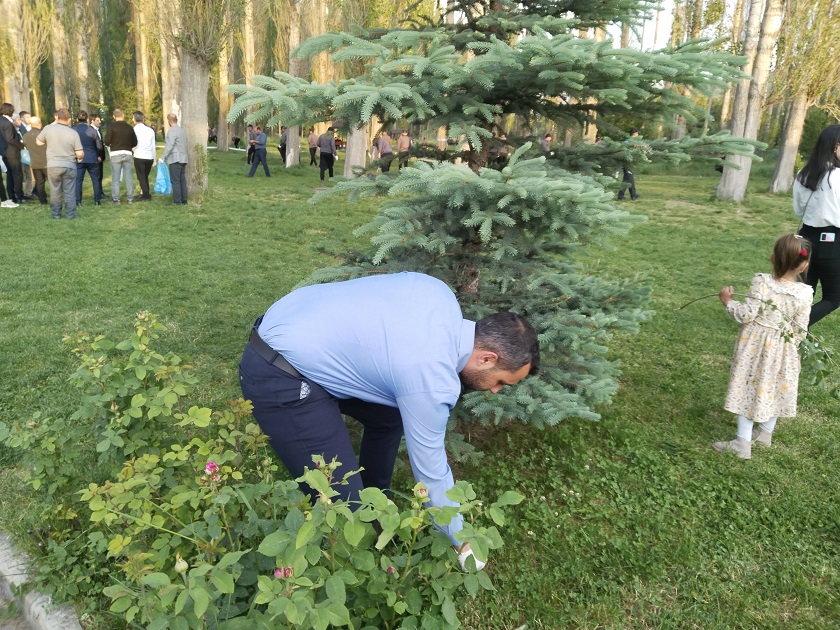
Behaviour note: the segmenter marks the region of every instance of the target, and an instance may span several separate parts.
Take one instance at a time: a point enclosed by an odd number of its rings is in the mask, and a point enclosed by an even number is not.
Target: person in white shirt
[[[138,201],[147,201],[152,200],[149,185],[149,177],[156,155],[156,142],[154,130],[144,124],[144,114],[136,110],[133,114],[134,130],[137,140],[137,145],[133,148],[134,164],[142,194]]]
[[[793,210],[802,222],[799,235],[812,243],[813,251],[805,280],[816,292],[817,284],[821,286],[821,300],[812,307],[808,324],[809,328],[840,306],[840,123],[827,126],[820,134],[808,161],[796,176],[793,187]]]

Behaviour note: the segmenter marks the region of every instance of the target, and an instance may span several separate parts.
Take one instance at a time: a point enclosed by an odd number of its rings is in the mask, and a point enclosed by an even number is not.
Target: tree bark
[[[229,66],[232,43],[230,35],[225,35],[226,41],[220,52],[219,65],[219,112],[217,124],[217,150],[227,152],[229,148],[230,140],[230,128],[227,120],[227,116],[230,112],[232,100],[232,95],[227,93],[226,89],[230,82]]]
[[[79,100],[79,109],[88,111],[89,101],[89,85],[88,46],[87,31],[85,27],[85,7],[82,0],[77,0],[75,4],[75,20],[74,25],[75,47],[75,52],[77,56],[76,75],[77,86],[76,90]]]
[[[744,12],[744,0],[736,0],[733,16],[731,38],[732,52],[737,54],[737,45],[741,42]],[[730,120],[732,103],[732,89],[730,88],[724,92],[721,110],[719,129],[726,129]]]
[[[797,93],[793,101],[783,129],[779,155],[775,170],[768,191],[775,193],[788,193],[793,186],[796,157],[801,139],[806,117],[810,104],[806,93],[802,91]]]
[[[255,48],[255,40],[254,33],[255,29],[254,14],[254,0],[244,0],[243,51],[242,49],[243,61],[243,71],[246,84],[252,85],[252,77],[256,74],[255,69],[255,59],[256,55]]]
[[[289,56],[288,63],[289,73],[295,76],[302,76],[303,62],[300,58],[291,56],[292,52],[301,44],[301,31],[300,0],[291,0],[290,5]],[[300,164],[300,136],[299,127],[296,126],[287,130],[286,159],[285,165],[287,169]]]
[[[744,46],[741,54],[747,58],[741,69],[745,73],[751,76],[757,53],[761,22],[762,10],[768,0],[750,0],[748,7],[749,11],[744,38]],[[733,114],[730,126],[730,132],[735,136],[743,137],[746,120],[746,110],[750,92],[751,78],[740,79],[736,89],[733,104]]]
[[[181,96],[182,112],[180,123],[186,133],[188,149],[187,183],[190,193],[201,193],[207,190],[208,183],[207,160],[207,130],[208,116],[207,95],[209,87],[210,69],[199,59],[184,48],[179,50],[181,61]]]
[[[745,114],[743,118],[743,132],[733,134],[750,139],[756,139],[765,100],[772,57],[781,24],[783,0],[768,0],[762,21],[760,35],[754,62],[752,66],[752,81],[750,82]],[[752,164],[750,157],[729,156],[726,162],[740,165],[740,170],[725,167],[717,191],[717,198],[741,202],[745,195]],[[735,114],[733,118],[733,126],[740,113],[737,107],[737,94]]]
[[[10,103],[16,106],[16,111],[24,110],[30,110],[29,82],[24,61],[24,42],[21,30],[22,18],[22,9],[21,0],[4,0],[6,28],[10,48],[9,52],[10,70],[5,82],[6,86],[6,95]]]
[[[53,24],[52,49],[53,71],[53,84],[55,107],[56,111],[62,107],[70,109],[70,105],[66,81],[68,72],[65,62],[68,56],[65,23],[65,0],[56,0]]]
[[[366,165],[367,143],[367,131],[364,125],[355,128],[351,131],[347,140],[345,160],[343,175],[348,179],[355,177],[353,171],[354,167],[363,167]]]
[[[297,126],[287,128],[286,160],[285,164],[286,168],[290,168],[300,164],[300,128]]]

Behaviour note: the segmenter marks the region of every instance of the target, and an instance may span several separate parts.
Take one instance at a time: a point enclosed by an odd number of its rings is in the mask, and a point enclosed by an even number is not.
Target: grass
[[[774,238],[797,227],[788,198],[766,194],[766,179],[755,177],[747,204],[739,205],[713,201],[714,170],[643,173],[636,182],[642,198],[628,207],[650,219],[608,250],[592,250],[588,262],[594,270],[620,276],[642,273],[653,290],[654,317],[638,335],[618,338],[611,351],[625,366],[619,392],[598,423],[571,421],[542,432],[520,425],[471,429],[470,437],[486,455],[479,463],[458,467],[456,477],[472,481],[487,496],[514,487],[528,496],[505,530],[506,549],[490,559],[497,593],[464,603],[461,614],[465,627],[477,630],[564,628],[836,628],[840,620],[840,510],[838,500],[837,402],[821,391],[802,386],[799,417],[780,421],[772,448],[744,461],[711,451],[710,442],[734,436],[734,420],[722,407],[736,327],[715,298],[678,310],[681,305],[730,283],[743,290],[755,272],[766,270]],[[0,283],[0,420],[39,410],[55,415],[73,410],[78,396],[65,380],[75,365],[60,337],[76,330],[125,333],[137,310],[159,312],[172,329],[163,341],[194,364],[203,386],[198,396],[209,406],[238,394],[236,366],[252,320],[311,271],[334,261],[311,246],[324,242],[359,245],[350,232],[372,214],[371,206],[334,203],[315,206],[306,203],[318,183],[315,167],[281,171],[277,154],[272,157],[273,178],[244,179],[244,154],[210,154],[212,188],[201,206],[167,206],[164,200],[130,206],[81,207],[77,222],[52,222],[45,207],[23,207],[0,214],[4,234]],[[20,483],[19,455],[0,448],[1,527],[16,532],[29,526],[35,496]],[[840,317],[835,313],[813,330],[829,342],[838,337]]]

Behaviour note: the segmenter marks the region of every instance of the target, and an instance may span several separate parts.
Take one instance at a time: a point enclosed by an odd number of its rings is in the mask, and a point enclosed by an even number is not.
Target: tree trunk
[[[756,58],[760,31],[762,9],[767,0],[751,0],[749,6],[749,12],[744,39],[744,46],[741,54],[747,58],[741,69],[745,73],[751,76]],[[751,85],[751,78],[740,79],[736,89],[733,104],[733,115],[730,125],[730,132],[735,136],[743,137],[746,120],[746,111]]]
[[[162,94],[162,124],[164,130],[168,130],[168,123],[165,115],[171,113],[181,118],[181,70],[178,57],[178,51],[170,44],[165,41],[161,41],[161,72]]]
[[[629,48],[630,34],[630,28],[629,24],[622,24],[621,28],[620,41],[620,48]]]
[[[736,47],[742,40],[742,33],[744,10],[744,0],[736,0],[733,16],[731,38],[732,53],[738,54]],[[732,90],[731,88],[724,91],[721,111],[719,129],[726,129],[730,120],[732,103]]]
[[[227,118],[231,108],[232,95],[227,93],[226,89],[230,82],[229,68],[232,43],[229,35],[225,35],[227,41],[220,51],[219,66],[219,112],[217,126],[217,150],[227,152],[229,148],[230,140],[230,130]]]
[[[88,58],[89,54],[87,42],[88,42],[87,33],[85,26],[85,7],[82,0],[77,0],[75,6],[75,13],[76,17],[74,25],[75,53],[77,57],[76,75],[77,85],[76,91],[79,99],[79,109],[88,111],[89,101],[89,73]]]
[[[289,56],[288,63],[289,73],[295,76],[301,76],[303,68],[303,60],[297,57],[292,58],[291,53],[301,44],[301,27],[300,4],[299,0],[290,3],[290,12],[289,19],[290,23],[289,40]],[[288,129],[287,135],[286,154],[286,160],[285,165],[287,169],[300,164],[300,128],[296,126]]]
[[[207,190],[208,183],[207,160],[207,130],[208,116],[207,95],[209,87],[210,70],[203,62],[188,51],[182,48],[179,52],[181,60],[181,94],[182,112],[180,123],[186,133],[188,153],[187,182],[190,193],[201,194]]]
[[[793,101],[784,125],[777,164],[770,184],[769,191],[775,193],[786,193],[790,191],[793,184],[796,159],[809,106],[808,97],[805,91],[798,92]]]
[[[244,0],[243,48],[242,52],[243,58],[243,71],[246,84],[251,85],[253,77],[255,73],[255,40],[254,33],[255,29],[254,14],[254,0]]]
[[[29,83],[24,61],[24,44],[21,30],[22,14],[21,0],[4,0],[5,12],[0,11],[0,16],[4,16],[6,24],[5,28],[10,48],[8,52],[10,71],[6,79],[6,96],[9,102],[15,105],[17,111],[30,109]]]
[[[750,84],[742,133],[736,134],[749,139],[756,139],[767,90],[767,85],[773,54],[781,23],[783,0],[768,0],[761,27],[760,35],[754,62],[752,66],[752,80]],[[739,165],[741,170],[725,167],[717,191],[717,198],[741,202],[745,195],[752,164],[750,157],[729,156],[726,161]],[[736,115],[740,114],[736,99]],[[737,118],[733,117],[733,125]]]
[[[137,50],[140,82],[138,84],[138,95],[139,105],[144,114],[149,114],[151,110],[154,93],[153,83],[152,78],[151,57],[150,48],[148,42],[148,19],[143,9],[139,9],[138,14],[140,30],[139,43],[139,48]]]
[[[350,179],[355,177],[353,171],[354,167],[363,167],[366,165],[367,141],[367,131],[364,125],[353,129],[349,135],[347,140],[345,161],[343,174],[345,178]]]
[[[68,71],[65,62],[68,56],[66,40],[65,17],[65,0],[56,0],[53,22],[52,52],[53,66],[53,85],[55,105],[55,109],[70,108],[68,93],[66,82]]]
[[[285,165],[287,169],[300,164],[300,128],[297,126],[287,128],[286,160]]]

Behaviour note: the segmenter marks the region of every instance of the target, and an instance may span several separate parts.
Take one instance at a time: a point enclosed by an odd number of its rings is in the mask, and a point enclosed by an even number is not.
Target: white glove
[[[468,549],[468,550],[458,554],[458,560],[463,572],[469,571],[466,565],[467,558],[473,555],[475,562],[476,566],[476,570],[482,570],[486,566],[486,562],[479,561],[474,555],[472,549]]]

